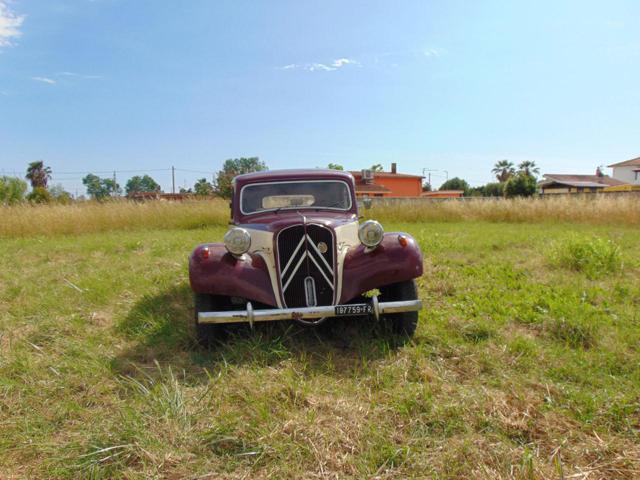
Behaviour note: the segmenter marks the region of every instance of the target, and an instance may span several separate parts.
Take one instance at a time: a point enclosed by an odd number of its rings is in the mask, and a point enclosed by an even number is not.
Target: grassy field
[[[0,243],[0,478],[565,478],[636,478],[640,476],[640,240],[639,227],[553,223],[429,222],[385,225],[387,230],[405,230],[417,237],[425,254],[425,275],[418,281],[425,306],[415,339],[404,345],[376,333],[367,324],[351,322],[314,330],[280,322],[243,333],[208,351],[195,346],[186,255],[197,242],[221,239],[225,229],[221,216],[217,226],[193,229],[198,223],[154,225],[122,232],[117,222],[101,234],[33,236],[35,229],[6,233]]]

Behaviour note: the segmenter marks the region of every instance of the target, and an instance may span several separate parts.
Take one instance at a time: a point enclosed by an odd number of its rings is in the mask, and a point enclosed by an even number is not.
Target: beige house
[[[640,157],[633,159],[609,165],[607,166],[613,169],[612,177],[626,184],[636,185],[640,185]]]
[[[544,195],[553,194],[597,193],[608,187],[618,186],[627,183],[602,174],[590,175],[545,174],[543,180],[538,183],[540,189],[540,193]]]

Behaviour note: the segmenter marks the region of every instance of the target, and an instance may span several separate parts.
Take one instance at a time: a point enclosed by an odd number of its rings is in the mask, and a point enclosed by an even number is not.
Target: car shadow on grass
[[[142,297],[116,325],[117,332],[127,340],[128,346],[112,360],[112,367],[118,374],[127,376],[150,375],[159,370],[157,365],[169,366],[175,371],[180,371],[186,379],[206,381],[211,372],[224,367],[250,365],[258,367],[269,367],[288,360],[298,361],[310,373],[318,372],[348,377],[364,369],[369,362],[391,355],[404,343],[402,339],[392,336],[366,319],[358,318],[331,318],[318,327],[306,327],[294,322],[266,322],[256,324],[252,330],[246,325],[235,328],[227,335],[207,348],[201,347],[196,340],[194,324],[192,291],[187,283],[181,283],[157,294]]]

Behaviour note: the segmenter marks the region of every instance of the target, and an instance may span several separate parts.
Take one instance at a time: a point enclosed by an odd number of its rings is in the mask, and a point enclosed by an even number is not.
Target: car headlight
[[[224,235],[224,244],[229,253],[236,256],[242,255],[248,251],[251,245],[251,237],[249,233],[246,229],[238,227],[233,227]]]
[[[383,228],[379,222],[373,220],[369,220],[360,225],[358,233],[359,238],[362,244],[369,248],[373,248],[380,244],[383,238],[384,232]]]

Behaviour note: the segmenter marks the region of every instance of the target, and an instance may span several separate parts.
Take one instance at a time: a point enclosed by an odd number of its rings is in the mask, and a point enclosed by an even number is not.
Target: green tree
[[[26,182],[18,178],[4,176],[0,178],[0,204],[11,205],[23,201],[28,187]]]
[[[222,170],[218,171],[216,182],[216,190],[219,195],[225,198],[231,198],[232,192],[232,181],[235,176],[253,172],[266,170],[267,166],[256,157],[251,157],[247,158],[241,157],[243,158],[229,159],[224,162]]]
[[[507,160],[501,160],[495,164],[493,170],[492,168],[492,173],[495,174],[499,182],[506,182],[509,178],[515,174],[515,171],[513,163]]]
[[[214,194],[214,188],[212,184],[205,179],[207,178],[200,178],[195,184],[193,190],[196,196],[209,196]]]
[[[335,170],[343,171],[344,169],[345,168],[341,165],[332,163],[329,163],[327,167],[328,169]]]
[[[87,194],[96,200],[101,201],[109,197],[118,195],[121,191],[120,186],[113,179],[107,178],[102,178],[90,173],[83,178],[82,181],[86,188]]]
[[[540,170],[536,165],[534,161],[522,161],[518,166],[518,172],[534,177],[538,175]]]
[[[371,171],[376,172],[381,172],[385,170],[381,164],[375,164],[370,167],[370,169]]]
[[[161,188],[159,184],[151,177],[149,175],[139,176],[137,175],[130,178],[127,182],[125,188],[125,192],[127,196],[131,195],[135,193],[145,192],[160,192]]]
[[[422,191],[425,192],[430,192],[432,191],[432,187],[430,183],[426,182],[422,185]]]
[[[504,187],[505,196],[509,198],[518,197],[528,197],[534,195],[537,190],[537,183],[535,177],[521,172],[509,178]]]
[[[445,182],[440,186],[439,190],[460,190],[464,191],[464,195],[467,196],[470,191],[470,186],[465,180],[455,177],[450,179]]]
[[[43,161],[36,161],[30,163],[27,169],[26,177],[30,182],[33,189],[42,188],[46,189],[48,182],[51,178],[52,171],[50,167],[45,167]]]
[[[502,197],[504,194],[504,188],[505,184],[497,182],[495,183],[488,183],[482,187],[483,196],[492,197]]]

